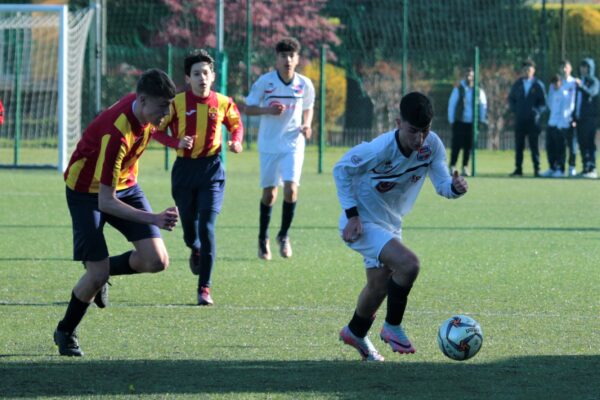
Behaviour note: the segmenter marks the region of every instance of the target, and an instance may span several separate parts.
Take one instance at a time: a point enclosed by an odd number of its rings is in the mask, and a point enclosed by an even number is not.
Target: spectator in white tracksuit
[[[563,177],[565,173],[566,154],[567,142],[569,135],[569,130],[572,129],[572,117],[575,106],[575,94],[576,88],[574,78],[568,76],[569,80],[564,79],[558,74],[552,78],[549,88],[547,100],[550,113],[547,126],[546,137],[546,147],[549,166],[548,170],[541,174],[545,177]]]

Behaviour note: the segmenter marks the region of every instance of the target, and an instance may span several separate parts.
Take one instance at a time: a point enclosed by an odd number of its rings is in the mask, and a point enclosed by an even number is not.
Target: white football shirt
[[[313,107],[315,95],[314,87],[310,79],[296,72],[291,82],[287,84],[283,82],[276,70],[261,75],[253,85],[246,99],[246,104],[250,106],[258,106],[265,107],[279,103],[286,107],[282,115],[261,115],[258,137],[258,152],[273,153],[279,153],[299,151],[304,151],[305,143],[305,137],[299,132],[302,124],[302,112]]]
[[[336,183],[338,197],[343,209],[357,207],[361,221],[375,223],[390,231],[401,230],[402,217],[411,210],[428,174],[437,193],[448,198],[456,198],[462,196],[452,190],[452,180],[446,165],[446,154],[444,146],[437,134],[430,132],[419,151],[415,151],[407,158],[401,152],[395,131],[389,131],[369,142],[364,142],[348,151],[334,167],[333,174]]]

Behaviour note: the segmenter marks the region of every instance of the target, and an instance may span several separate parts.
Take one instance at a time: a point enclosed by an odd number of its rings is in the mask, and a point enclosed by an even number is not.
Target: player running
[[[339,223],[340,234],[348,246],[363,255],[367,282],[359,296],[354,315],[349,323],[340,331],[340,340],[357,349],[365,361],[383,361],[384,357],[378,352],[367,336],[368,332],[374,321],[376,312],[387,295],[387,313],[380,336],[383,341],[389,344],[394,352],[405,353],[414,353],[415,349],[401,326],[407,302],[407,298],[420,269],[419,258],[401,242],[402,217],[410,211],[423,185],[425,176],[429,175],[437,193],[448,198],[457,198],[467,192],[467,181],[456,172],[450,177],[446,165],[446,152],[440,138],[430,130],[433,113],[431,102],[424,94],[413,92],[403,97],[400,104],[400,117],[396,119],[397,129],[383,134],[370,142],[361,144],[349,150],[335,166],[333,172],[339,200],[343,210]]]

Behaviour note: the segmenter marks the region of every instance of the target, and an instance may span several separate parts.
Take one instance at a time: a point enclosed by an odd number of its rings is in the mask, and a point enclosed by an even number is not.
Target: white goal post
[[[56,167],[60,172],[66,169],[69,155],[81,134],[81,104],[84,57],[88,34],[94,12],[92,7],[69,14],[68,5],[44,5],[0,4],[0,58],[0,98],[5,104],[5,124],[0,130],[0,146],[14,146],[14,161],[12,167],[27,166],[27,161],[19,161],[20,147],[24,144],[45,148],[48,154],[48,148],[58,148],[58,159],[56,163],[33,156],[34,161],[42,161],[43,166]],[[7,160],[1,159],[0,164],[5,164]]]

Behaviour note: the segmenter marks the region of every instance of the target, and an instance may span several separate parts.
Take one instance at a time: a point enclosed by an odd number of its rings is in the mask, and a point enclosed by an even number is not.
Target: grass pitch
[[[360,256],[345,247],[336,232],[339,209],[330,170],[343,151],[333,148],[326,156],[325,174],[316,174],[316,149],[308,148],[296,217],[291,232],[294,258],[280,259],[275,245],[273,262],[263,262],[256,257],[259,200],[257,152],[228,155],[228,178],[224,209],[217,222],[218,252],[213,278],[214,308],[194,307],[196,280],[187,267],[188,252],[183,244],[181,228],[163,234],[171,256],[171,268],[162,274],[112,278],[109,309],[91,307],[80,328],[81,345],[86,355],[81,359],[59,358],[51,333],[63,315],[72,287],[83,271],[79,263],[71,261],[72,244],[70,223],[61,175],[54,171],[0,170],[0,398],[70,398],[353,399],[397,398],[410,399],[600,399],[600,275],[598,271],[600,255],[600,182],[575,179],[510,179],[505,176],[512,170],[513,153],[480,152],[477,161],[479,177],[469,179],[470,191],[464,198],[454,201],[438,197],[427,182],[411,214],[406,217],[403,232],[405,243],[421,257],[422,270],[409,299],[404,325],[418,352],[413,356],[397,356],[376,337],[386,312],[384,305],[369,335],[387,361],[378,365],[363,363],[355,350],[337,341],[338,332],[351,316],[357,296],[365,280]],[[437,326],[454,313],[465,313],[477,319],[485,333],[481,353],[467,362],[447,360],[436,347]],[[163,170],[163,150],[149,150],[141,160],[140,182],[156,211],[171,206],[170,173]],[[110,227],[106,229],[112,255],[128,250],[130,245]],[[275,236],[280,223],[281,197],[274,210],[270,235]]]

